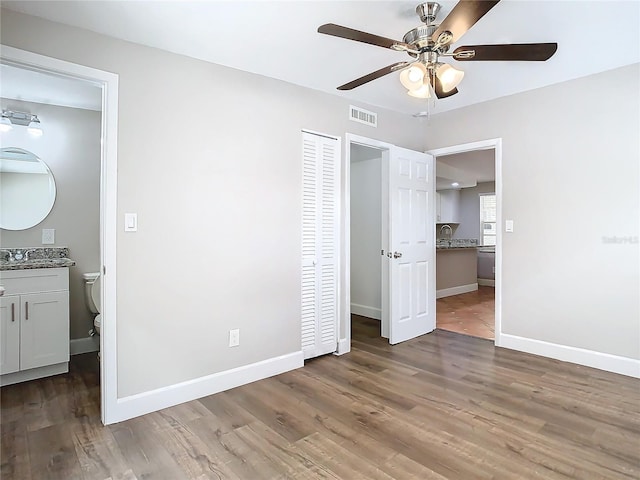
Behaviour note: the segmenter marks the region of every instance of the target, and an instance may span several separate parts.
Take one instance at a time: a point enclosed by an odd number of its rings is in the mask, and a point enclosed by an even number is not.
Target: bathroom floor
[[[436,325],[438,329],[454,332],[486,339],[495,339],[495,287],[479,286],[478,290],[473,292],[443,298],[436,300]]]

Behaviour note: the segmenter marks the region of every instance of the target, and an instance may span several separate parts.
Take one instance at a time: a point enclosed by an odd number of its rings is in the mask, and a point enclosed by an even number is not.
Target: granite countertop
[[[74,266],[77,263],[69,258],[69,249],[66,247],[28,247],[24,248],[13,248],[1,249],[0,262],[0,271],[47,268],[57,268]]]
[[[54,259],[35,259],[16,261],[0,260],[0,271],[46,268],[52,268],[69,267],[74,266],[76,262],[68,258],[56,258]]]
[[[436,250],[461,250],[478,249],[478,239],[436,239]]]

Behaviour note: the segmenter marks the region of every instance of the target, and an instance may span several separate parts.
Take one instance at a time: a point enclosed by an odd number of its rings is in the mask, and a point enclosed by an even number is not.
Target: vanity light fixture
[[[26,126],[29,133],[34,136],[42,136],[43,132],[40,121],[37,116],[30,113],[7,110],[2,110],[2,117],[0,123],[0,132],[7,132],[11,130],[14,125]]]

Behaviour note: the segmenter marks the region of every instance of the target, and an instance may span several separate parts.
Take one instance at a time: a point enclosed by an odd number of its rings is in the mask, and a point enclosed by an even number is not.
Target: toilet
[[[100,312],[101,304],[101,278],[100,273],[87,273],[83,274],[83,279],[85,283],[85,302],[90,311],[96,315],[94,319],[94,327],[95,333],[100,334],[101,322],[101,316]]]

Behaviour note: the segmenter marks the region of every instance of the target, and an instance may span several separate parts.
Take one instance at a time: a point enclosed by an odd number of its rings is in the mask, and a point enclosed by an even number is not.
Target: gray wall
[[[633,65],[433,116],[427,130],[427,147],[437,148],[498,137],[503,139],[503,219],[514,219],[514,232],[503,235],[503,270],[502,331],[508,334],[635,359],[640,359],[640,285],[638,232],[640,217],[639,199],[640,149],[640,64]],[[622,243],[608,243],[610,236],[622,239]],[[607,92],[601,99],[597,92]]]
[[[377,316],[372,318],[381,318],[381,284],[382,278],[380,253],[382,242],[381,172],[382,162],[381,158],[355,162],[351,162],[351,189],[350,193],[351,221],[351,303],[377,310]]]
[[[12,100],[1,98],[0,105],[4,108],[27,112],[38,115],[45,133],[40,137],[33,137],[26,132],[26,128],[16,126],[9,132],[1,134],[2,147],[18,147],[32,152],[46,163],[54,175],[57,191],[56,200],[51,213],[40,223],[31,229],[16,231],[0,230],[2,247],[42,247],[42,228],[55,228],[55,244],[46,246],[69,246],[71,258],[76,261],[76,266],[70,268],[70,339],[86,337],[93,323],[93,316],[85,306],[82,273],[99,271],[100,261],[99,245],[100,197],[100,156],[101,116],[100,112]]]
[[[111,38],[4,10],[1,27],[3,44],[119,74],[118,150],[118,214],[121,222],[125,212],[138,212],[138,233],[117,233],[117,267],[118,397],[122,397],[190,380],[300,350],[301,128],[343,136],[347,132],[370,137],[416,150],[424,149],[424,128],[418,119],[365,105],[366,109],[379,112],[378,129],[348,121],[348,102],[340,97]],[[231,328],[240,328],[241,346],[228,349],[228,335]]]
[[[490,193],[495,192],[495,182],[483,182],[474,187],[460,189],[459,217],[460,223],[454,234],[454,238],[477,239],[481,243],[480,232],[480,221],[479,212],[480,206],[479,193]]]

